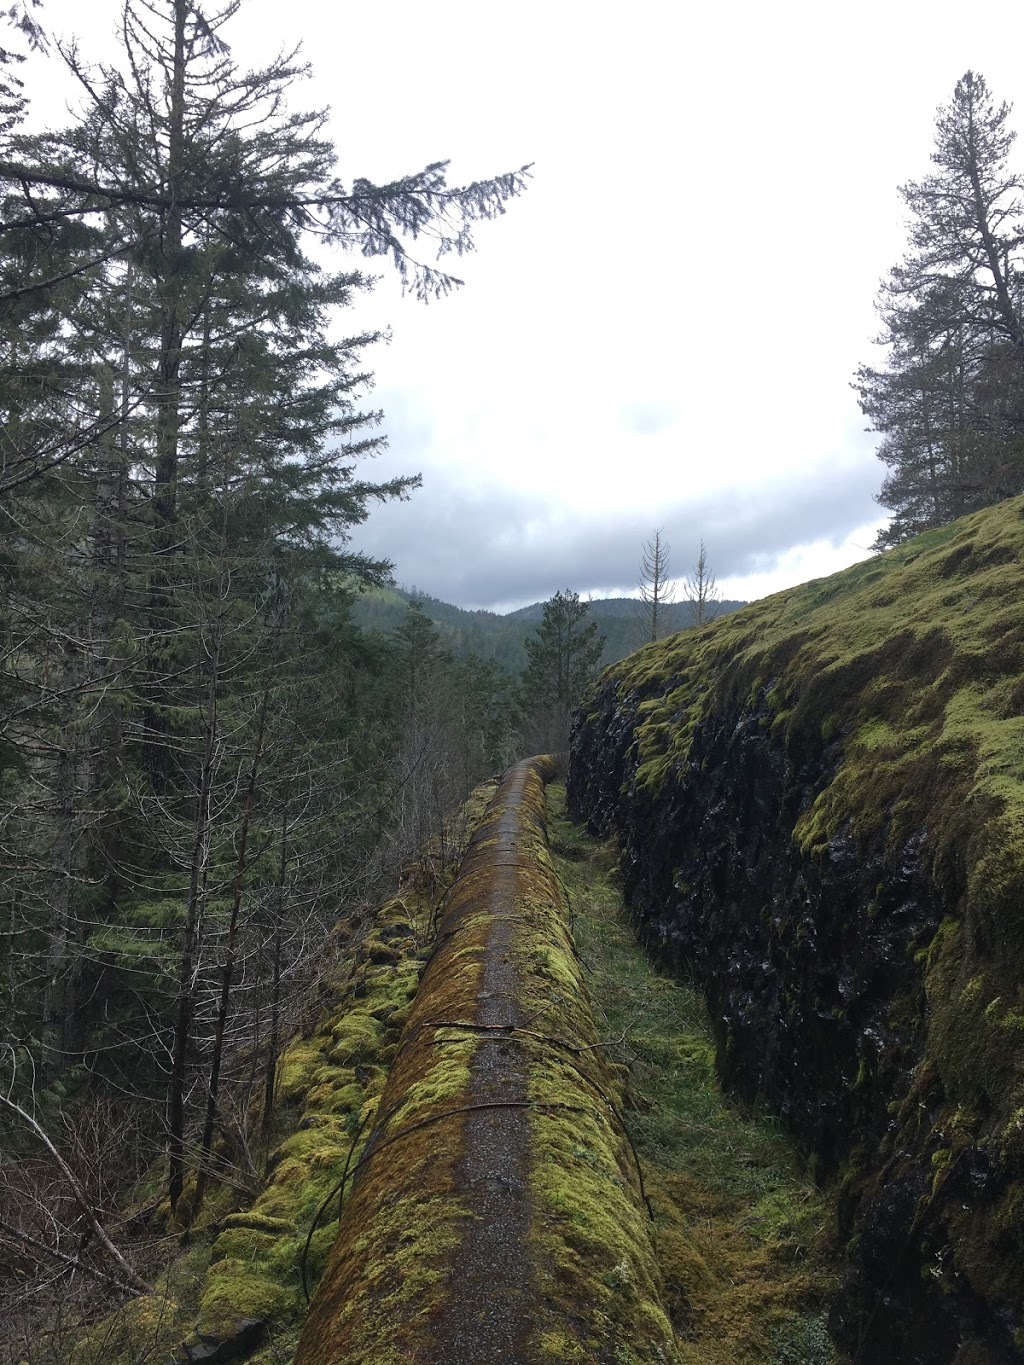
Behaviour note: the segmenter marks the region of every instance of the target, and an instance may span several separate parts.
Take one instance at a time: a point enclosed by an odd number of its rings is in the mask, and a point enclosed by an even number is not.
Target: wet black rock
[[[229,1337],[220,1338],[201,1336],[196,1344],[185,1346],[183,1365],[225,1365],[229,1362],[240,1361],[253,1353],[263,1343],[267,1324],[261,1319],[242,1319]]]
[[[943,1097],[937,1079],[922,1068],[927,1032],[927,1005],[920,959],[948,907],[922,867],[923,829],[891,846],[885,826],[864,843],[841,829],[813,859],[794,841],[794,827],[835,773],[841,754],[838,744],[787,746],[774,737],[767,690],[701,720],[683,757],[657,783],[636,781],[643,697],[611,677],[591,696],[573,737],[568,784],[569,812],[599,837],[615,833],[621,842],[624,889],[641,939],[670,967],[697,980],[705,992],[713,1021],[720,1075],[748,1101],[765,1103],[784,1118],[804,1145],[822,1179],[835,1182],[850,1270],[831,1317],[834,1335],[857,1362],[1020,1364],[1021,1317],[995,1293],[991,1299],[959,1273],[950,1231],[961,1203],[996,1199],[998,1178],[984,1154],[959,1157],[949,1179],[936,1179],[936,1153],[945,1150],[930,1126]],[[671,695],[674,678],[658,685],[660,695]]]

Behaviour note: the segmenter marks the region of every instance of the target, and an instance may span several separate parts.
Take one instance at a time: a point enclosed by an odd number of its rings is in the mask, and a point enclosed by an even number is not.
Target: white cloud
[[[294,95],[295,106],[331,104],[343,174],[387,178],[451,156],[454,177],[474,178],[535,160],[534,187],[498,222],[480,226],[478,254],[452,264],[469,282],[460,295],[423,309],[385,280],[355,316],[356,326],[394,324],[394,341],[371,356],[393,449],[366,474],[425,471],[424,489],[406,506],[375,512],[361,535],[425,588],[468,602],[521,600],[570,583],[629,590],[643,537],[658,525],[682,547],[704,532],[724,586],[746,595],[846,563],[873,539],[871,494],[882,481],[849,382],[858,361],[871,359],[876,285],[901,252],[904,232],[896,186],[928,169],[934,111],[968,65],[984,72],[997,96],[1013,98],[1024,41],[1024,9],[1009,0],[990,0],[983,23],[965,24],[963,6],[948,0],[866,0],[855,9],[804,0],[695,5],[639,0],[629,10],[571,0],[526,0],[511,10],[467,0],[395,0],[387,6],[327,6],[320,0],[247,0],[228,32],[240,60],[255,61],[301,38],[318,75]],[[116,27],[116,0],[46,0],[45,20],[96,50]],[[54,59],[33,58],[25,73],[51,111],[67,96]]]

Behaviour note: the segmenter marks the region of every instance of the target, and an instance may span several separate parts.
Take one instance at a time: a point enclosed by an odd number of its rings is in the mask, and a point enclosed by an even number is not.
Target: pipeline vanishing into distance
[[[569,906],[548,852],[544,787],[554,774],[553,760],[537,757],[505,772],[441,908],[433,946],[369,1133],[350,1174],[338,1235],[310,1309],[294,1365],[396,1365],[400,1362],[489,1363],[675,1361],[672,1329],[663,1308],[641,1173],[616,1105],[616,1085],[603,1054],[571,934]]]

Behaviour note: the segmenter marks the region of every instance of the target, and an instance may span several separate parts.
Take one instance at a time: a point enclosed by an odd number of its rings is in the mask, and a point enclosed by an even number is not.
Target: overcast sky
[[[874,498],[883,472],[849,384],[857,363],[879,359],[871,345],[878,282],[904,250],[905,226],[897,185],[927,172],[935,110],[968,67],[983,73],[997,97],[1024,102],[1024,5],[992,0],[976,10],[937,0],[865,0],[853,7],[792,0],[704,4],[638,0],[628,7],[575,0],[525,0],[501,7],[476,0],[403,0],[361,5],[312,0],[247,0],[224,35],[243,64],[301,40],[315,78],[295,91],[295,107],[331,106],[342,175],[383,180],[450,158],[453,180],[470,180],[534,162],[532,188],[497,222],[479,229],[477,254],[457,267],[467,283],[457,296],[426,306],[401,297],[393,279],[382,278],[359,323],[392,327],[391,344],[367,355],[391,445],[365,476],[422,473],[424,487],[407,503],[376,509],[355,543],[395,561],[397,581],[461,605],[501,609],[545,598],[563,586],[600,596],[634,592],[643,542],[659,527],[670,545],[673,574],[687,573],[702,537],[725,596],[754,598],[864,558],[881,520]],[[59,34],[80,34],[84,53],[110,57],[118,0],[45,0],[45,23]],[[42,106],[59,92],[58,59],[32,60],[28,83]]]

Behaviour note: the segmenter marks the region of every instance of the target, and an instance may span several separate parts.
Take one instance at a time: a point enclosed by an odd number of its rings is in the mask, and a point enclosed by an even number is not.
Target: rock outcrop
[[[839,574],[775,596],[709,626],[648,646],[601,676],[573,732],[569,809],[596,833],[621,837],[625,888],[642,937],[659,954],[701,982],[715,1020],[719,1070],[748,1100],[771,1104],[799,1133],[822,1179],[835,1182],[849,1269],[832,1317],[836,1338],[854,1360],[1004,1365],[1024,1358],[1024,502],[1016,498]]]

